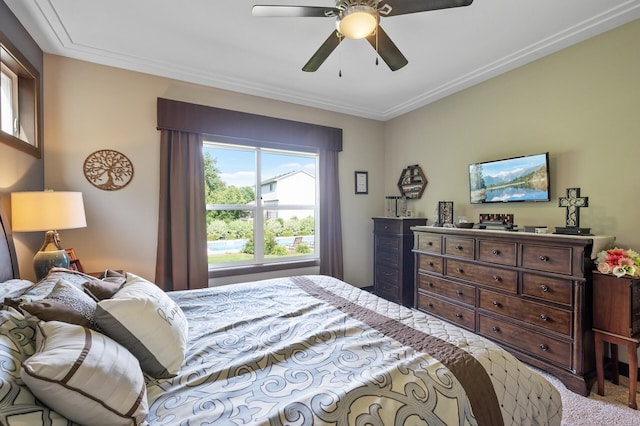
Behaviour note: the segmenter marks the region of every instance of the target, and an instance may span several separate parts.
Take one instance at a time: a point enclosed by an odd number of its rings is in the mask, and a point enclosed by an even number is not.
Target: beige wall
[[[454,201],[454,216],[465,214],[470,221],[477,221],[479,213],[513,213],[517,225],[564,226],[565,209],[558,207],[558,197],[566,195],[566,188],[579,187],[583,196],[589,196],[589,207],[580,210],[581,226],[592,228],[593,233],[615,235],[620,246],[640,249],[640,227],[637,220],[640,207],[640,180],[638,176],[640,153],[640,21],[636,21],[478,85],[386,123],[385,167],[385,189],[391,192],[404,166],[417,163],[421,165],[429,182],[422,199],[413,203],[412,209],[431,218],[439,200]],[[469,204],[468,163],[537,153],[550,152],[551,202],[473,206]]]
[[[372,216],[384,214],[384,195],[397,193],[396,183],[404,166],[420,163],[429,181],[423,197],[409,206],[416,213],[431,218],[438,200],[454,200],[456,216],[462,214],[474,220],[481,213],[514,213],[517,225],[563,226],[565,210],[556,206],[567,187],[579,187],[591,204],[581,212],[581,226],[590,227],[595,233],[616,235],[620,245],[640,249],[640,232],[636,224],[640,190],[635,172],[640,157],[639,84],[640,54],[635,42],[640,39],[640,21],[636,21],[385,123],[220,90],[54,56],[45,55],[45,186],[84,192],[89,223],[87,229],[62,231],[63,245],[75,248],[86,269],[123,268],[153,279],[154,274],[157,218],[158,134],[154,126],[157,96],[330,126],[344,128],[344,149],[340,158],[346,280],[360,286],[372,284]],[[552,202],[471,207],[468,201],[468,163],[549,151],[551,156]],[[98,149],[119,149],[132,160],[136,171],[132,183],[121,191],[107,192],[93,188],[82,176],[82,164],[87,155]],[[354,195],[353,170],[369,170],[369,195]]]
[[[51,55],[45,55],[45,185],[52,189],[83,191],[89,227],[83,229],[60,231],[64,246],[74,248],[85,270],[96,271],[107,267],[132,271],[150,279],[155,277],[159,162],[159,134],[156,128],[156,98],[161,97],[328,126],[343,128],[343,151],[340,155],[340,178],[344,245],[345,279],[357,286],[372,285],[372,215],[382,213],[383,165],[383,123],[265,99],[93,64]],[[82,170],[84,159],[98,149],[114,149],[128,156],[136,169],[130,185],[118,191],[103,191],[95,188],[84,178]],[[354,195],[354,170],[369,170],[370,195]],[[214,285],[246,279],[260,279],[263,275],[215,280],[209,284]],[[296,272],[311,273],[317,269]]]

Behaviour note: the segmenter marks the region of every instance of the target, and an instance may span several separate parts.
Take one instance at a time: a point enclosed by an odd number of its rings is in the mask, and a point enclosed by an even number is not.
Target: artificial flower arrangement
[[[622,277],[626,275],[633,277],[640,277],[640,254],[630,249],[621,249],[616,247],[612,249],[599,251],[596,258],[597,269],[600,273],[607,274],[612,274],[618,277]]]

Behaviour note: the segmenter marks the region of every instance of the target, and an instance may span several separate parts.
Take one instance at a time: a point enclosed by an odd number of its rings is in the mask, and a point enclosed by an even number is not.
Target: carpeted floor
[[[570,391],[555,377],[541,371],[534,369],[549,380],[561,393],[563,404],[563,416],[562,425],[572,426],[576,425],[583,426],[609,426],[640,426],[640,411],[634,410],[628,407],[628,377],[620,376],[620,385],[617,386],[605,379],[605,396],[597,395],[597,384],[594,384],[589,397],[584,397]],[[640,396],[637,392],[636,397],[640,405]]]

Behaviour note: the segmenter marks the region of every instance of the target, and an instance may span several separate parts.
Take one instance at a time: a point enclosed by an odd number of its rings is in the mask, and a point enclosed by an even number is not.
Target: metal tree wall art
[[[126,186],[131,180],[134,173],[134,169],[130,160],[123,154],[114,150],[100,150],[91,154],[86,158],[83,168],[85,177],[91,184],[100,189],[105,190],[119,190]]]

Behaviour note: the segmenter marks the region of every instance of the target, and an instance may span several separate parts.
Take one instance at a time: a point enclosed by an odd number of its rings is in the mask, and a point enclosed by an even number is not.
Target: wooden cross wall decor
[[[559,198],[559,207],[566,207],[566,227],[571,228],[579,228],[579,224],[580,220],[579,215],[579,209],[582,207],[588,207],[588,197],[580,197],[580,188],[567,188],[567,196]]]

